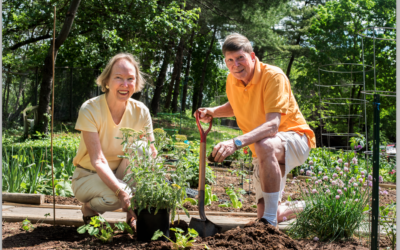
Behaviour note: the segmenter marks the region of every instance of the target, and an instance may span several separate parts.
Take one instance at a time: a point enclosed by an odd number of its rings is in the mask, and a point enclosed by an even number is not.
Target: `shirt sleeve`
[[[264,106],[265,114],[270,113],[275,113],[273,112],[279,113],[286,116],[289,106],[289,99],[291,92],[290,85],[287,78],[282,74],[277,74],[271,78],[267,83],[264,89]]]
[[[95,120],[95,116],[93,111],[91,110],[90,109],[88,105],[84,105],[80,108],[79,112],[78,117],[76,124],[75,129],[81,131],[94,132],[99,132],[97,124]]]

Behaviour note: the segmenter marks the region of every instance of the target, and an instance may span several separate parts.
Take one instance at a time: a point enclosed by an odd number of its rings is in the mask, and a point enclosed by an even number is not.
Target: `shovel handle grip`
[[[201,126],[200,121],[200,112],[197,111],[195,117],[196,115],[196,121],[200,134],[200,142],[206,142],[206,137],[207,135],[210,131],[212,127],[212,125],[213,117],[209,116],[211,117],[211,120],[209,124],[209,127],[205,132]]]

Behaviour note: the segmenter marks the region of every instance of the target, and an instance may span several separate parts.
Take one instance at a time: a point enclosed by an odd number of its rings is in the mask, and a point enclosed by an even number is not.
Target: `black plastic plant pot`
[[[149,213],[148,209],[142,209],[139,215],[137,210],[133,211],[137,214],[137,241],[150,242],[155,232],[158,230],[162,231],[165,236],[169,237],[170,220],[169,222],[170,213],[168,209],[159,209],[157,213],[154,216],[155,208],[151,208]],[[157,240],[168,241],[165,237],[162,236]]]

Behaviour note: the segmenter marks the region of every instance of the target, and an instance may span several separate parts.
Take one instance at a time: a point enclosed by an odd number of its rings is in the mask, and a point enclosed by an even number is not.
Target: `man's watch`
[[[233,138],[234,143],[237,149],[239,149],[243,147],[243,144],[241,140],[237,138]]]

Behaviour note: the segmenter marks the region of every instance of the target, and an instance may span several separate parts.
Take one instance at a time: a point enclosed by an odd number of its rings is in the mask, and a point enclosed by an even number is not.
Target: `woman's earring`
[[[110,86],[106,85],[106,88],[109,89],[109,87]]]

